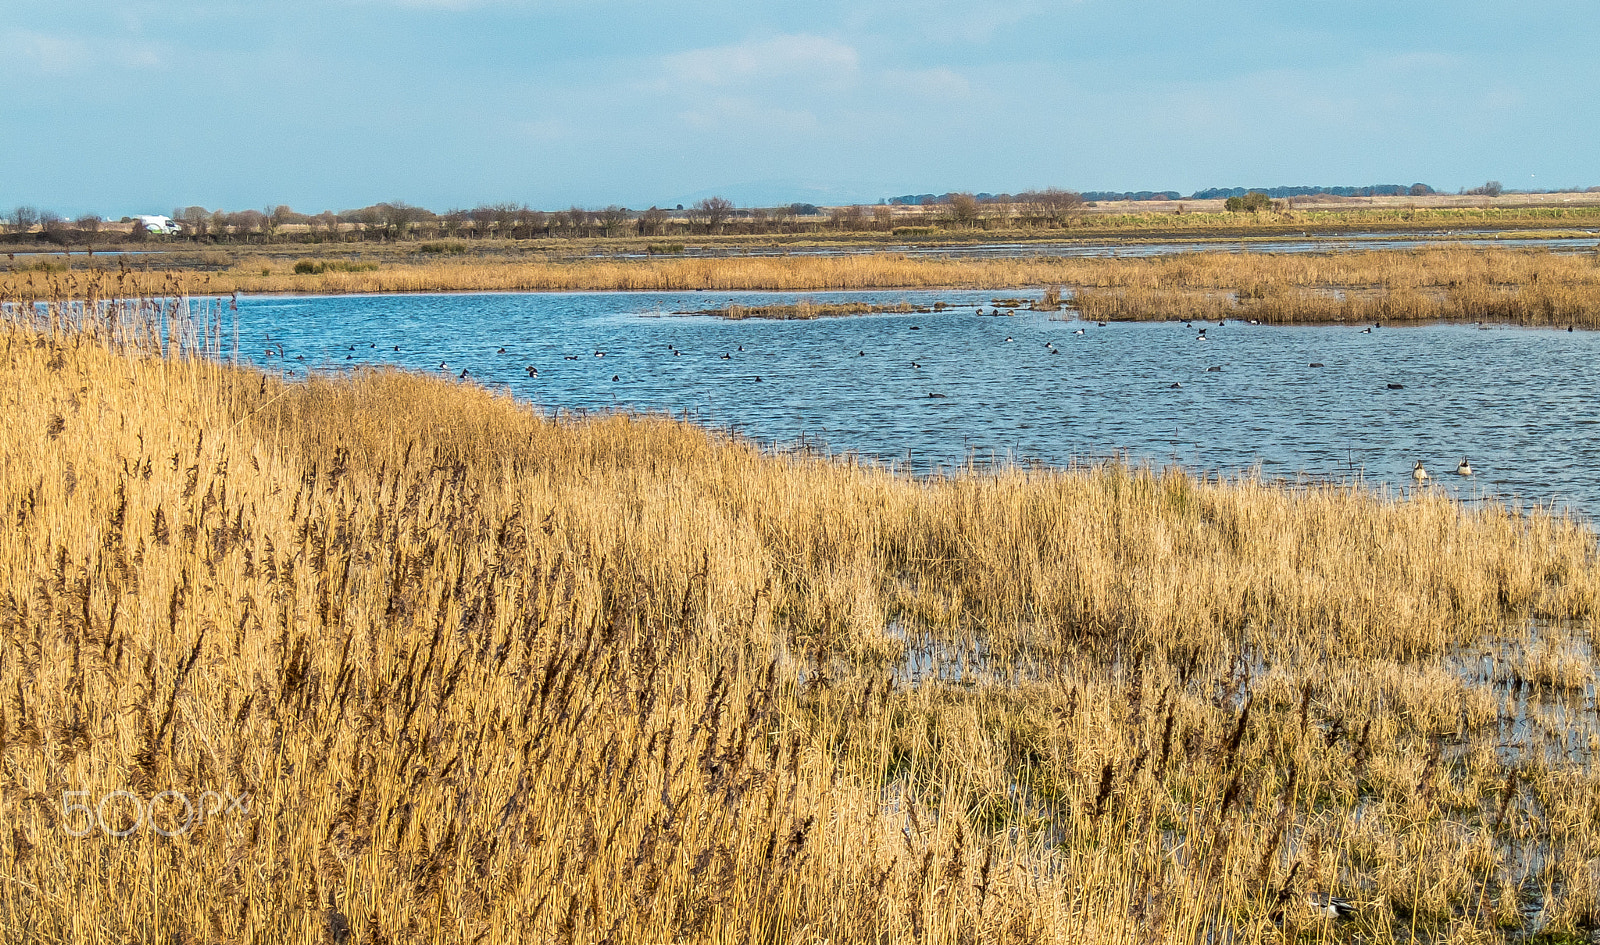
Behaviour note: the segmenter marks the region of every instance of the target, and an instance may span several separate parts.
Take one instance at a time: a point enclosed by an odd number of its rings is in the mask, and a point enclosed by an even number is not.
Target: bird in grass
[[[1461,476],[1469,476],[1473,475],[1473,470],[1467,458],[1463,457],[1458,465],[1456,472]]]
[[[1411,474],[1413,480],[1420,484],[1424,482],[1430,477],[1421,460],[1417,460]]]
[[[1348,921],[1354,918],[1356,910],[1354,905],[1349,900],[1320,893],[1312,893],[1307,898],[1307,904],[1328,918],[1340,921]]]

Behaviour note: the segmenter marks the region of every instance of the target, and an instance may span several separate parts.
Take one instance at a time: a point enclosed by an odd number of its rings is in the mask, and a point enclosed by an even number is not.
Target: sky
[[[1496,179],[1512,190],[1600,185],[1600,5],[1591,0],[1316,0],[997,0],[681,0],[675,3],[587,0],[0,0],[0,214],[21,203],[68,215],[166,212],[187,205],[234,210],[285,204],[308,214],[401,200],[439,211],[507,201],[543,209],[668,206],[718,194],[742,205],[869,203],[901,194],[1032,189],[1195,191],[1207,187],[1424,183],[1449,192]]]

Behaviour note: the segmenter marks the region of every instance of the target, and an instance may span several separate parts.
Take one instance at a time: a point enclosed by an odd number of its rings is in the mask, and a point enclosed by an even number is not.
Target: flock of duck
[[[274,341],[268,333],[265,358],[286,359],[282,343]],[[1418,484],[1426,483],[1431,477],[1422,460],[1416,460],[1410,477]],[[465,380],[473,376],[471,370],[463,366],[457,373],[446,361],[441,360],[437,369],[442,372],[455,374],[458,379]],[[1463,456],[1455,471],[1458,476],[1469,477],[1473,475],[1473,469],[1467,458]],[[530,363],[523,370],[528,379],[538,379],[540,375],[539,367]],[[1045,340],[1044,347],[1051,355],[1058,355],[1062,352],[1051,340]],[[1194,339],[1198,342],[1208,342],[1207,327],[1202,325]],[[672,357],[680,357],[686,352],[669,343],[665,347]],[[356,345],[349,345],[345,361],[355,360]],[[1361,329],[1361,334],[1369,334],[1382,324],[1375,323]],[[1070,332],[1074,336],[1085,336],[1087,327],[1081,326]],[[734,357],[730,350],[717,356],[719,360],[730,361]],[[598,360],[607,356],[605,350],[595,349],[592,356]],[[566,354],[563,359],[569,361],[581,361],[582,355]],[[913,359],[909,365],[916,370],[922,369],[922,363]],[[1387,389],[1402,389],[1404,385],[1388,382]],[[1206,372],[1221,372],[1222,366],[1209,366]],[[509,351],[503,346],[498,348],[496,355],[507,355]],[[1183,322],[1185,329],[1194,329],[1193,320]],[[928,393],[929,398],[944,398],[942,393]],[[1107,321],[1096,321],[1095,327],[1107,327]],[[294,360],[304,363],[306,359],[304,355],[296,355]],[[1004,343],[1014,343],[1014,337],[1009,335],[1004,338]],[[1315,368],[1324,367],[1321,362],[1312,362],[1309,366]],[[762,382],[762,376],[753,375],[751,382]],[[1180,383],[1174,382],[1168,386],[1175,389],[1183,387]],[[399,353],[401,349],[399,345],[392,345],[392,352]],[[612,374],[612,382],[620,381],[620,374]],[[858,357],[866,357],[865,349],[858,351]],[[1226,325],[1225,319],[1218,319],[1217,326]],[[377,343],[369,343],[368,349],[377,349]],[[745,346],[739,343],[737,350],[744,353]],[[1248,320],[1251,325],[1261,324],[1256,320]],[[920,330],[920,326],[911,326],[911,330]]]

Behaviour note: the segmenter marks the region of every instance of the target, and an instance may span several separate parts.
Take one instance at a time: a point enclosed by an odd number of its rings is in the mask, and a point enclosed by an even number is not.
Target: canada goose
[[[731,360],[731,354],[727,353],[723,354],[720,359],[725,360]]]
[[[564,356],[564,359],[567,360],[575,361],[579,360],[579,357],[575,355]]]
[[[1014,339],[1010,336],[1005,337],[1005,342],[1013,342]]]
[[[597,350],[594,353],[594,357],[601,358],[605,356],[605,352]]]
[[[1209,340],[1203,330],[1201,333],[1196,336],[1196,341],[1204,342]]]
[[[1073,332],[1073,334],[1081,336],[1085,334],[1085,331],[1082,327]]]
[[[1321,368],[1325,365],[1321,362],[1311,362],[1308,366],[1312,368]]]
[[[757,382],[761,382],[762,380],[763,379],[759,376],[755,376],[754,381]]]
[[[442,360],[439,366],[439,370],[443,371],[448,369],[447,363]]]
[[[930,392],[928,395],[929,398],[936,399],[942,399],[946,398],[946,395],[939,393],[934,393]]]
[[[353,359],[353,355],[347,354],[346,356],[346,360],[351,360]]]
[[[464,379],[470,374],[467,368],[463,368],[458,376],[459,379]]]
[[[526,369],[527,375],[531,378],[538,378],[538,371],[536,367],[532,365],[528,365]]]
[[[910,365],[915,369],[920,369],[921,365],[917,362],[913,361]]]
[[[1221,372],[1223,367],[1219,366],[1211,366],[1207,368],[1207,372]]]
[[[1428,479],[1429,475],[1425,469],[1422,460],[1417,460],[1411,475],[1414,481],[1421,483]]]
[[[1097,321],[1097,327],[1107,327],[1107,322],[1103,321]]]
[[[400,350],[398,345],[396,345],[392,347],[394,351],[397,352]]]
[[[858,351],[858,357],[864,356],[864,350],[860,350],[862,351]]]
[[[1360,333],[1370,334],[1372,329],[1370,327],[1362,329]]]
[[[737,350],[741,351],[745,351],[743,344],[739,345]]]
[[[1469,476],[1473,475],[1473,470],[1467,458],[1463,457],[1458,466],[1456,471],[1459,476]]]
[[[619,375],[613,375],[612,381],[615,382],[620,380]]]
[[[1177,382],[1173,382],[1170,386],[1170,389],[1181,389],[1181,383]]]
[[[1388,390],[1399,390],[1404,389],[1404,385],[1397,383],[1389,383],[1386,385]]]
[[[506,348],[502,346],[498,349],[497,354],[503,354],[507,353]]]

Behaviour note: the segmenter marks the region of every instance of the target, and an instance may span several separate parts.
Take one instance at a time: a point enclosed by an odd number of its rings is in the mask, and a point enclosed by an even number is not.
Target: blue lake
[[[340,370],[379,363],[444,374],[506,391],[546,411],[614,409],[671,412],[775,446],[806,444],[836,453],[853,452],[923,472],[973,461],[1069,463],[1121,455],[1131,461],[1232,473],[1258,467],[1265,478],[1362,479],[1371,486],[1407,490],[1414,461],[1422,459],[1440,487],[1469,500],[1484,494],[1559,505],[1592,518],[1600,509],[1600,332],[1451,325],[1376,328],[1208,325],[1204,342],[1180,322],[1094,325],[1028,312],[990,318],[990,298],[1013,292],[876,291],[823,293],[555,293],[245,298],[239,304],[241,356],[272,371]],[[800,299],[947,305],[946,311],[793,321],[731,320],[673,313],[695,309],[790,302]],[[1460,458],[1469,457],[1477,475],[1464,480],[1453,473]]]

